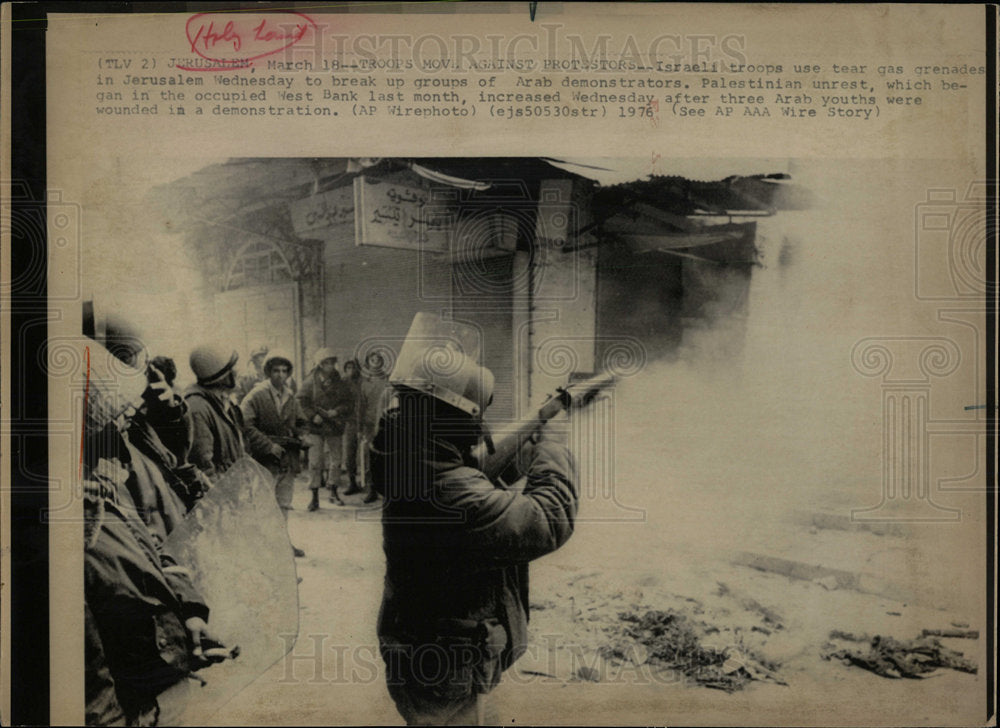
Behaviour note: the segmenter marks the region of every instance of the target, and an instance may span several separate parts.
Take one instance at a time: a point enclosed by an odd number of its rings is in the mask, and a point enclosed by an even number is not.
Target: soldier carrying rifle
[[[292,373],[293,365],[290,357],[280,353],[270,353],[264,363],[264,372],[267,378],[255,386],[243,400],[240,407],[245,424],[247,440],[251,454],[275,476],[277,501],[287,519],[287,511],[291,509],[296,476],[301,470],[301,452],[305,447],[299,436],[306,424],[306,420],[298,401],[287,383]],[[293,546],[294,556],[301,557],[306,554],[303,550]]]
[[[395,403],[383,417],[371,449],[373,482],[384,496],[383,533],[387,570],[378,631],[390,695],[407,724],[482,724],[485,713],[484,696],[498,684],[501,674],[526,651],[528,608],[527,562],[560,548],[572,534],[578,505],[575,464],[566,446],[531,423],[534,437],[518,438],[527,483],[518,492],[489,479],[472,453],[488,435],[482,416],[492,400],[493,374],[475,362],[475,329],[427,314],[417,314],[389,381],[395,389]]]
[[[307,510],[314,511],[319,510],[319,490],[328,486],[331,490],[329,501],[343,507],[343,502],[338,492],[338,483],[342,460],[342,440],[347,416],[351,413],[350,391],[337,370],[337,358],[332,349],[324,347],[318,350],[313,357],[314,367],[305,379],[297,396],[302,411],[308,422],[308,440],[310,444],[310,480],[311,500]]]

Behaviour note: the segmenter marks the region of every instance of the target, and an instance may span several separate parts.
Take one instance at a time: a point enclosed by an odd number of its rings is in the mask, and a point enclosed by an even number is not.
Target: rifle
[[[296,436],[270,436],[271,440],[285,449],[296,452],[309,449],[310,445],[309,443],[302,440]]]
[[[279,464],[285,467],[291,467],[294,471],[297,467],[308,468],[308,462],[310,443],[306,442],[295,436],[270,436],[271,440],[283,448],[285,451],[284,455],[280,458]]]
[[[587,379],[558,388],[545,401],[531,419],[504,431],[502,435],[494,440],[492,449],[482,444],[473,453],[487,477],[494,481],[499,480],[509,484],[517,480],[523,473],[517,457],[523,446],[545,427],[548,422],[563,410],[586,407],[594,401],[600,393],[614,384],[614,375],[603,373]]]

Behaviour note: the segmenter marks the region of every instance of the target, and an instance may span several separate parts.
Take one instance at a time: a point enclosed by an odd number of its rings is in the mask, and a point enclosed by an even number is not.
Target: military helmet
[[[85,387],[87,394],[85,413],[85,434],[95,435],[129,409],[136,409],[142,405],[142,394],[148,385],[145,371],[147,354],[139,328],[134,323],[115,313],[106,312],[91,299],[83,302],[83,332],[89,340],[81,353],[80,386]]]
[[[263,364],[263,370],[266,374],[270,374],[270,370],[275,364],[284,363],[288,368],[290,375],[293,369],[293,362],[291,356],[279,351],[274,351],[276,352],[269,353]]]
[[[317,350],[313,356],[313,366],[317,367],[324,361],[328,359],[333,359],[336,361],[338,358],[333,349],[328,347],[324,347]]]
[[[143,332],[135,322],[114,310],[110,310],[99,301],[88,299],[83,302],[83,315],[82,328],[85,335],[99,343],[120,362],[140,370],[144,369],[150,357],[143,341]]]
[[[218,384],[233,369],[239,358],[237,351],[213,344],[204,344],[193,349],[189,358],[190,367],[197,378],[198,383],[204,385]]]
[[[394,387],[414,390],[425,393],[473,417],[480,418],[492,400],[494,376],[490,370],[478,364],[479,332],[472,326],[443,318],[435,314],[421,312],[415,316],[389,380]]]

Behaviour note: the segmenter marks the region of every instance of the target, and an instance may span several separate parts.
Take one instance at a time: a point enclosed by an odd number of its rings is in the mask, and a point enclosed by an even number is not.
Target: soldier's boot
[[[319,510],[319,489],[311,489],[311,500],[307,508],[308,511],[311,512]]]
[[[343,506],[345,505],[343,501],[338,494],[337,489],[337,479],[331,479],[330,488],[331,486],[331,493],[329,497],[329,501],[339,506]]]
[[[355,494],[361,492],[361,490],[358,486],[356,473],[349,473],[349,487],[344,491],[344,495],[350,495]]]
[[[365,470],[364,477],[364,489],[367,490],[363,503],[368,504],[374,503],[379,498],[373,484],[370,470]]]

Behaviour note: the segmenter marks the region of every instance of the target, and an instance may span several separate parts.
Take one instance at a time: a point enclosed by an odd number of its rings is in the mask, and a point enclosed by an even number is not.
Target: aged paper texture
[[[987,54],[982,6],[585,4],[543,3],[411,4],[387,13],[365,7],[115,14],[49,14],[46,39],[48,269],[49,485],[51,721],[83,723],[85,706],[83,427],[97,392],[125,395],[127,372],[96,380],[99,331],[113,319],[127,319],[149,355],[173,359],[178,393],[196,384],[191,352],[202,343],[237,352],[240,375],[259,345],[282,351],[300,396],[318,359],[396,362],[417,312],[437,313],[476,332],[465,352],[496,380],[485,422],[497,433],[530,420],[549,393],[593,375],[612,374],[615,384],[559,422],[576,461],[578,509],[569,541],[531,562],[524,652],[482,702],[479,717],[492,724],[978,725],[989,723],[992,663],[987,465],[987,303],[991,188],[986,161]],[[228,566],[217,537],[198,568],[230,569],[239,595],[297,582],[297,630],[270,600],[258,610],[210,605],[209,626],[257,619],[271,651],[251,649],[184,682],[190,699],[161,694],[159,719],[213,724],[403,724],[388,687],[377,627],[385,570],[381,505],[349,490],[367,484],[361,414],[336,441],[344,506],[325,489],[313,510],[309,468],[292,475],[287,535],[305,556],[262,554],[260,571]],[[235,496],[212,512],[219,529],[278,522],[275,513],[247,517]],[[473,547],[450,585],[461,603]]]

